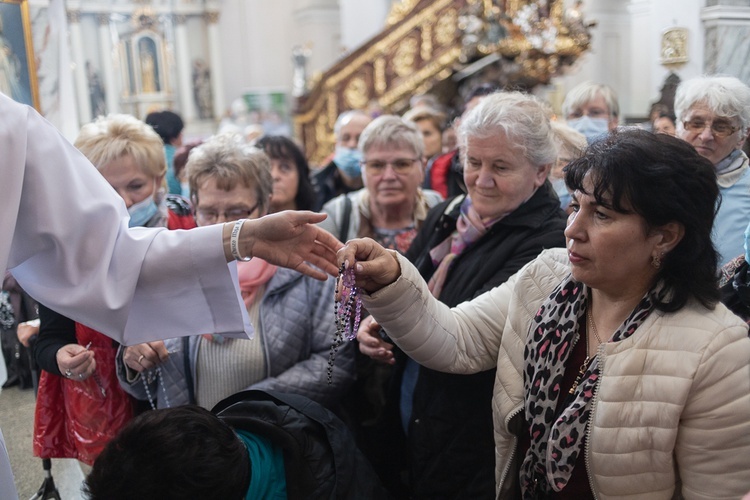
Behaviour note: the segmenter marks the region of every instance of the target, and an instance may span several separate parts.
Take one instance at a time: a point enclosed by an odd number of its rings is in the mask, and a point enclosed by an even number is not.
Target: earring
[[[662,253],[652,257],[651,265],[657,270],[661,268],[662,266],[662,258],[664,257],[664,253]]]

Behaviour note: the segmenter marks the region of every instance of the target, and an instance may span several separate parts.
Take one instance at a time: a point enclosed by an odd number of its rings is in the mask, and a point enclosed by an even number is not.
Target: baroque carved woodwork
[[[428,92],[438,83],[450,78],[482,58],[500,56],[516,74],[507,75],[506,82],[529,88],[538,83],[545,83],[563,67],[570,64],[588,47],[590,36],[580,14],[580,3],[565,13],[562,0],[403,0],[394,3],[383,31],[339,61],[312,84],[308,93],[298,98],[294,119],[297,136],[303,143],[309,160],[314,165],[321,165],[334,148],[333,126],[338,115],[345,110],[375,108],[388,112],[402,112],[411,96]]]

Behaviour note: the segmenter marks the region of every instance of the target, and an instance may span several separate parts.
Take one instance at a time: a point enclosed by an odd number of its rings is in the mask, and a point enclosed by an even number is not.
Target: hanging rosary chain
[[[361,298],[359,289],[355,283],[354,265],[345,270],[343,264],[340,269],[335,288],[334,313],[336,330],[330,351],[327,372],[328,385],[333,382],[333,369],[338,348],[346,341],[353,341],[356,337],[361,319]]]

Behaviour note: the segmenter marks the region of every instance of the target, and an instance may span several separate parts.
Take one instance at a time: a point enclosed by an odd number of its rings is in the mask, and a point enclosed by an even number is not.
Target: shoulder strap
[[[189,404],[196,404],[190,360],[189,337],[183,337],[182,339],[183,353],[184,351],[183,359],[184,363],[185,377],[188,393],[189,399]]]
[[[341,242],[346,242],[348,238],[349,227],[352,207],[352,203],[350,197],[346,194],[344,194],[344,202],[343,217],[341,226],[339,230],[339,234]]]

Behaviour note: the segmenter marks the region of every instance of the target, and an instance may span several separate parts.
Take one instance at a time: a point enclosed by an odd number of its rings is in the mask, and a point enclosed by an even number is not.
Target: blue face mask
[[[128,212],[130,216],[129,227],[142,227],[158,212],[158,208],[152,196],[148,196],[147,198],[135,204],[128,208]]]
[[[555,192],[560,200],[562,209],[566,209],[570,203],[572,197],[568,190],[564,179],[560,178],[560,179],[550,177],[550,181],[553,188]]]
[[[361,167],[360,163],[363,158],[362,153],[357,149],[353,149],[342,146],[336,146],[335,153],[333,160],[337,166],[347,177],[355,179],[361,177]]]
[[[572,128],[583,134],[586,138],[588,143],[590,144],[595,140],[608,133],[609,120],[605,118],[591,118],[584,115],[583,117],[568,120],[567,124]]]

